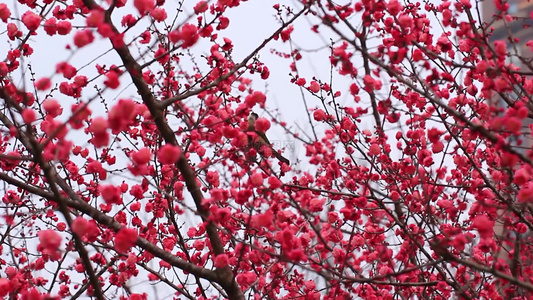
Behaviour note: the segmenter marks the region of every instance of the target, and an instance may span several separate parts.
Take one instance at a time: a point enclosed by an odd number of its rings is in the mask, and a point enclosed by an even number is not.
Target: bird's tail
[[[286,158],[283,156],[278,152],[274,150],[272,151],[275,157],[280,161],[288,165],[290,165],[290,161]]]

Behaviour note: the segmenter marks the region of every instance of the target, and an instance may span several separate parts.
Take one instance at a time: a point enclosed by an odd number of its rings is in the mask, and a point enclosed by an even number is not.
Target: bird
[[[254,132],[258,138],[254,139],[249,135],[249,142],[256,150],[260,150],[261,146],[266,146],[270,148],[273,154],[279,161],[284,163],[288,165],[290,164],[289,160],[283,156],[273,148],[265,133],[259,131],[255,129],[255,123],[259,116],[253,111],[248,118],[248,132]]]

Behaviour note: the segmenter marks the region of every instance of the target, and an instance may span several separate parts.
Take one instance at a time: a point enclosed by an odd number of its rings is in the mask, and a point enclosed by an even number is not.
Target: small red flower
[[[194,8],[194,10],[195,14],[199,14],[204,12],[207,11],[208,7],[208,5],[207,1],[199,1]]]
[[[70,79],[74,77],[77,73],[77,72],[76,68],[68,63],[64,62],[63,62],[56,64],[56,72],[59,73],[63,74],[63,75],[65,78]]]
[[[258,118],[256,121],[255,125],[255,129],[258,131],[262,132],[266,132],[270,127],[271,125],[269,121],[265,118]]]
[[[158,21],[156,22],[161,22],[165,20],[167,18],[167,14],[165,10],[161,8],[156,8],[152,10],[150,14],[154,20]]]
[[[89,224],[87,220],[80,216],[78,216],[73,222],[71,226],[72,231],[81,237],[84,236],[87,232]]]
[[[140,15],[144,15],[150,12],[155,8],[155,4],[154,0],[134,0],[134,2],[133,2],[135,7],[138,11]]]
[[[519,191],[517,197],[518,202],[532,203],[533,201],[533,182],[529,182],[525,184],[524,184],[521,186]]]
[[[24,123],[29,125],[30,124],[36,120],[36,114],[34,110],[30,108],[25,108],[21,113]]]
[[[35,82],[35,86],[37,90],[42,91],[50,89],[51,85],[51,82],[49,78],[41,78]]]
[[[55,35],[57,32],[57,28],[56,21],[58,21],[54,18],[51,18],[47,20],[46,21],[44,24],[44,29],[47,34],[51,36]]]
[[[104,82],[105,85],[112,89],[115,89],[119,87],[120,83],[119,79],[119,75],[117,72],[113,71],[109,71],[106,75],[106,79],[107,78]]]
[[[138,235],[137,230],[128,228],[123,228],[117,233],[116,234],[114,240],[115,245],[115,249],[119,252],[124,253],[128,252],[135,244]]]
[[[226,17],[222,16],[219,19],[219,25],[217,26],[217,30],[221,30],[226,29],[229,25],[230,20]]]
[[[6,4],[2,3],[0,3],[0,18],[3,22],[7,23],[9,16],[10,18],[11,13],[9,9]]]
[[[26,11],[22,16],[22,21],[27,28],[31,31],[35,31],[39,26],[41,21],[41,17],[31,11]]]
[[[59,21],[56,26],[58,34],[62,35],[66,35],[70,33],[72,29],[72,26],[70,22],[68,21]]]
[[[89,127],[89,131],[95,134],[96,135],[103,134],[107,131],[108,127],[108,121],[103,117],[100,116],[93,119],[92,118],[91,124]]]
[[[87,26],[92,27],[98,27],[105,22],[105,15],[103,11],[98,9],[93,9],[90,14],[87,16],[86,21]]]
[[[46,113],[51,116],[54,117],[58,116],[62,114],[62,108],[60,104],[54,99],[48,99],[43,102],[43,107]]]
[[[518,169],[514,174],[513,178],[513,182],[520,186],[526,183],[530,178],[529,172],[523,167],[523,168]]]
[[[38,249],[40,249],[42,253],[50,255],[52,259],[59,259],[58,254],[59,254],[58,250],[61,244],[62,238],[56,231],[52,230],[43,230],[38,233],[39,241]]]
[[[316,121],[323,121],[325,119],[326,115],[326,114],[323,110],[319,109],[318,109],[314,111],[313,116]]]
[[[472,225],[472,227],[476,229],[479,233],[481,238],[483,239],[487,239],[493,236],[494,221],[492,221],[485,215],[477,215],[474,219]]]
[[[245,101],[246,106],[250,108],[251,108],[257,104],[260,104],[260,106],[264,106],[264,104],[266,100],[266,96],[262,92],[258,91],[255,91],[251,94],[246,96]]]
[[[299,78],[296,80],[296,84],[300,86],[305,86],[306,82],[305,78]]]
[[[499,57],[503,57],[506,56],[507,52],[507,46],[505,42],[503,41],[495,41],[494,44],[494,48],[496,53]]]
[[[379,155],[381,150],[379,145],[374,143],[374,144],[371,145],[369,151],[369,155],[374,156]]]
[[[292,25],[282,31],[280,35],[283,42],[288,41],[290,39],[290,35],[293,31],[294,29]]]
[[[178,35],[179,40],[183,40],[182,47],[183,48],[188,48],[192,46],[198,41],[199,37],[198,32],[198,28],[194,25],[187,23],[181,27],[181,28]]]
[[[176,163],[179,159],[181,154],[181,150],[178,146],[170,145],[172,144],[167,144],[162,147],[159,150],[157,155],[158,161],[162,163],[163,164],[172,164]]]
[[[104,186],[100,186],[100,192],[105,202],[109,204],[118,204],[122,203],[121,192],[121,188],[113,185],[102,185]]]
[[[310,84],[310,86],[308,88],[311,92],[316,93],[318,93],[320,90],[320,86],[317,81],[312,81]]]
[[[11,289],[12,285],[11,285],[9,280],[5,278],[0,278],[0,297],[4,297],[8,295],[11,291]]]
[[[140,165],[146,164],[150,161],[152,154],[149,148],[143,148],[138,151],[131,154],[131,157],[134,163]]]
[[[250,178],[252,184],[257,187],[258,186],[262,186],[264,180],[262,175],[263,174],[255,172]]]
[[[89,29],[84,29],[86,30],[78,31],[74,36],[74,44],[79,48],[83,47],[93,42],[94,40],[94,36],[91,30]]]
[[[282,182],[277,178],[273,176],[271,176],[268,178],[268,182],[270,189],[276,189],[281,187],[282,186]]]
[[[227,254],[219,254],[221,255],[217,255],[214,261],[214,266],[217,268],[222,268],[228,266],[229,262],[229,259]]]

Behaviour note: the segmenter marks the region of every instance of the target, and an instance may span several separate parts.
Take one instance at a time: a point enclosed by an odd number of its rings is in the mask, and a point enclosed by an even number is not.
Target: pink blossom
[[[319,109],[318,109],[314,111],[313,116],[316,121],[320,121],[319,122],[324,120],[326,116],[326,114],[323,110]]]
[[[317,81],[312,81],[310,84],[309,88],[308,86],[309,91],[310,91],[314,93],[318,93],[320,90],[320,86]]]
[[[47,249],[55,251],[60,248],[62,238],[56,231],[52,230],[40,230],[38,234],[40,245],[45,249]]]
[[[35,82],[35,86],[37,90],[42,91],[50,89],[51,85],[51,82],[49,78],[41,78]]]
[[[214,266],[217,268],[222,268],[228,266],[229,262],[229,259],[227,254],[221,254],[216,256],[214,262]]]
[[[135,7],[138,11],[140,15],[144,15],[150,12],[154,9],[155,5],[155,4],[154,0],[134,0],[134,2],[133,2]]]
[[[369,151],[369,155],[374,156],[379,155],[381,152],[380,146],[378,144],[372,143],[374,144],[371,144]]]
[[[62,73],[65,78],[70,79],[74,77],[77,73],[77,69],[73,66],[66,62],[61,62],[56,65],[56,72],[58,73]]]
[[[22,16],[22,21],[25,26],[31,31],[35,31],[39,26],[41,21],[41,17],[31,11],[26,11]]]
[[[222,30],[227,28],[228,27],[230,22],[229,18],[222,16],[219,19],[219,23],[217,27],[217,30]]]
[[[264,181],[263,177],[261,173],[254,173],[250,178],[251,181],[253,185],[257,187],[258,186],[262,186]]]
[[[115,234],[114,242],[115,244],[115,248],[118,252],[125,253],[129,251],[135,244],[138,235],[137,230],[129,228],[122,228],[120,231]]]
[[[78,31],[75,33],[74,38],[74,44],[79,48],[81,48],[93,42],[94,40],[94,36],[91,30],[89,29],[83,29],[85,30]]]
[[[282,181],[277,178],[273,176],[271,176],[268,178],[268,182],[270,189],[276,189],[281,187],[282,185]]]
[[[312,212],[319,212],[323,210],[324,210],[325,199],[323,198],[314,198],[310,200],[309,206],[309,210]]]
[[[527,171],[525,167],[523,167],[515,171],[513,178],[513,182],[520,186],[524,184],[529,181],[530,177],[530,175],[528,171]]]
[[[517,195],[517,198],[518,202],[532,203],[533,201],[533,182],[530,181],[522,185]]]
[[[204,12],[207,11],[208,7],[208,5],[207,1],[200,1],[195,5],[194,10],[195,14],[199,14]]]
[[[5,278],[0,278],[0,297],[4,297],[8,295],[11,291],[11,285],[9,280]]]
[[[61,35],[66,35],[70,33],[72,29],[72,26],[70,22],[68,21],[59,21],[56,26],[58,34]]]
[[[14,40],[17,38],[22,36],[22,33],[14,23],[8,23],[7,28],[8,38],[9,36],[10,40]]]
[[[506,55],[507,51],[507,46],[505,42],[503,41],[495,41],[494,44],[494,48],[496,53],[499,57],[503,57]]]
[[[103,117],[100,116],[93,119],[92,119],[90,127],[89,125],[89,130],[96,135],[102,134],[106,132],[108,128],[108,124],[107,120]]]
[[[72,223],[71,228],[73,232],[80,236],[84,236],[87,232],[89,224],[87,220],[84,218],[80,216],[78,216]]]
[[[24,122],[29,125],[30,124],[36,120],[36,114],[34,110],[30,108],[25,108],[21,113]]]
[[[490,220],[486,215],[477,215],[474,219],[472,223],[472,227],[476,229],[479,233],[481,238],[483,239],[487,239],[492,237],[493,233],[494,221]]]
[[[158,161],[162,163],[163,164],[172,164],[176,163],[179,159],[181,154],[181,150],[180,147],[169,144],[166,144],[160,148],[157,155]]]
[[[292,25],[290,25],[280,33],[281,38],[284,42],[289,40],[290,38],[290,34],[293,32],[294,28]]]
[[[151,153],[150,149],[145,147],[146,148],[142,148],[136,152],[131,153],[131,157],[134,163],[141,165],[150,162],[152,153]]]
[[[0,78],[4,77],[8,74],[9,70],[7,64],[4,62],[0,62]]]
[[[51,36],[55,35],[57,32],[56,19],[54,18],[50,18],[44,22],[44,29],[47,34]]]
[[[121,192],[121,188],[113,185],[101,185],[99,189],[100,192],[102,197],[106,203],[111,204],[120,204],[122,203]]]
[[[103,11],[99,9],[93,9],[90,14],[87,16],[86,21],[87,26],[92,27],[98,27],[105,22],[105,15]]]
[[[259,104],[262,106],[263,106],[266,100],[266,96],[262,92],[258,91],[255,91],[251,94],[246,96],[245,101],[246,106],[250,108],[251,108],[257,104]]]
[[[6,4],[2,3],[0,3],[0,19],[5,23],[7,23],[9,16],[10,18],[11,13],[9,9]]]
[[[265,118],[258,118],[255,123],[255,129],[260,132],[265,132],[269,129],[271,125],[269,121]]]
[[[119,79],[119,75],[117,72],[113,71],[109,71],[108,73],[107,71],[106,78],[107,78],[104,82],[105,85],[112,89],[115,89],[119,87],[120,83]]]
[[[185,23],[181,28],[179,32],[179,40],[183,40],[182,47],[183,48],[188,48],[194,45],[198,40],[199,39],[198,30],[196,26],[188,23]]]
[[[155,8],[155,9],[151,11],[150,15],[151,15],[153,19],[159,22],[160,22],[164,21],[167,17],[167,15],[166,11],[162,8]]]
[[[51,98],[46,100],[43,103],[43,107],[46,113],[50,115],[51,117],[55,117],[61,115],[62,113],[62,109],[61,105],[57,102],[57,100]]]

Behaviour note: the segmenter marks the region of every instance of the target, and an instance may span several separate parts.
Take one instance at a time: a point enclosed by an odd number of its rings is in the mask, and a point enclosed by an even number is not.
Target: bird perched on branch
[[[252,147],[259,151],[260,151],[263,146],[269,147],[274,156],[280,161],[289,165],[290,163],[288,159],[283,156],[273,148],[270,142],[266,136],[264,132],[256,130],[255,125],[257,118],[258,120],[258,115],[252,111],[248,118],[248,132],[252,132],[256,134],[256,139],[249,135],[249,142]]]

